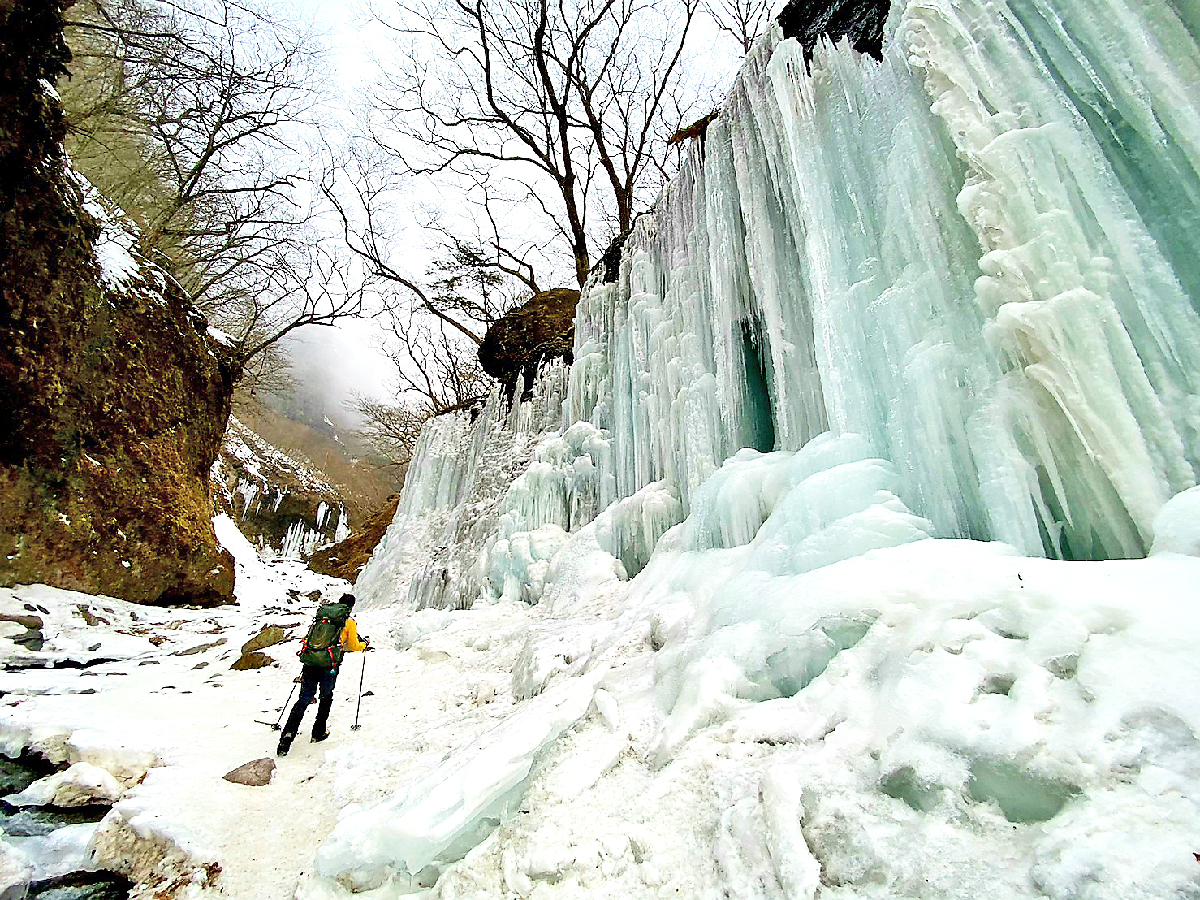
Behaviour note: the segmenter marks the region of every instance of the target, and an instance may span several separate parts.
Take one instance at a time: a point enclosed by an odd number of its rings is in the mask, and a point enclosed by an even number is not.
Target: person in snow
[[[337,675],[345,652],[370,650],[369,638],[358,638],[356,621],[350,616],[356,599],[351,593],[342,595],[336,604],[325,604],[320,607],[299,653],[302,664],[299,695],[284,726],[277,749],[278,756],[285,756],[297,734],[306,709],[319,692],[320,697],[312,732],[312,742],[321,742],[329,736],[327,725]]]

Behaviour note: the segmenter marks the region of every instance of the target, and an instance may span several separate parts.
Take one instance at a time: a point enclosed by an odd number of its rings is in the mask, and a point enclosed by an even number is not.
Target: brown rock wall
[[[510,311],[490,326],[478,351],[480,363],[487,373],[504,383],[510,400],[515,394],[518,381],[522,383],[521,395],[523,399],[529,394],[539,366],[556,359],[563,359],[569,364],[572,360],[575,310],[580,296],[579,290],[560,288],[541,292],[522,305]]]
[[[141,602],[221,603],[232,599],[233,563],[213,536],[207,480],[228,416],[235,369],[175,282],[131,251],[132,236],[69,169],[61,151],[62,115],[50,85],[66,66],[61,0],[9,0],[0,4],[0,389],[6,401],[0,405],[0,584],[39,582]]]

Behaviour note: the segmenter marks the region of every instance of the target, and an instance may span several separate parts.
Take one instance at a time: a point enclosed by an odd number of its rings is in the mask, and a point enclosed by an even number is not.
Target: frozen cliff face
[[[689,513],[695,492],[738,450],[796,451],[821,433],[860,435],[870,454],[895,468],[895,498],[940,536],[1004,541],[1026,554],[1075,559],[1143,556],[1150,543],[1154,516],[1168,497],[1194,484],[1200,459],[1200,175],[1200,110],[1186,99],[1200,74],[1193,34],[1168,2],[1087,9],[1062,3],[933,2],[893,8],[888,51],[880,65],[844,46],[819,45],[809,75],[802,45],[771,34],[753,51],[721,113],[657,204],[626,239],[616,282],[593,279],[579,302],[572,367],[558,428],[558,369],[533,401],[508,409],[495,398],[476,422],[441,418],[423,440],[388,547],[414,557],[391,573],[382,553],[362,575],[368,593],[409,594],[407,570],[430,549],[436,557],[410,589],[417,605],[463,605],[481,595],[537,601],[552,560],[571,533],[651,484],[662,494],[652,513],[609,517],[603,548],[635,575],[662,533]]]
[[[896,19],[891,51],[880,66],[844,48],[819,48],[812,78],[796,42],[764,40],[753,53],[704,145],[626,242],[619,283],[590,289],[580,303],[568,421],[588,420],[611,432],[611,452],[601,473],[623,497],[658,479],[675,485],[686,508],[695,489],[738,448],[795,450],[823,431],[859,434],[900,472],[899,496],[943,535],[1004,540],[1028,553],[1070,558],[1134,557],[1146,552],[1154,513],[1170,495],[1194,483],[1199,456],[1200,323],[1197,279],[1200,111],[1185,99],[1198,74],[1195,42],[1169,5],[1011,3],[1004,8],[968,1],[913,4]]]
[[[238,527],[257,547],[260,553],[295,559],[308,559],[318,548],[344,540],[349,534],[349,522],[342,498],[310,461],[282,452],[236,418],[231,416],[218,459],[211,472],[214,489],[223,499]]]
[[[492,401],[476,423],[445,419],[428,428],[389,539],[358,583],[380,601],[522,600],[458,620],[506,613],[523,629],[520,651],[506,658],[514,707],[496,714],[533,741],[510,742],[501,725],[340,824],[317,858],[321,877],[408,890],[437,881],[439,896],[991,897],[1119,900],[1193,896],[1199,884],[1192,843],[1200,825],[1200,726],[1193,618],[1200,434],[1200,109],[1190,98],[1200,77],[1199,18],[1173,1],[915,0],[893,6],[882,62],[819,44],[808,69],[802,45],[772,34],[755,48],[721,114],[657,205],[627,237],[615,281],[592,280],[579,303],[573,363],[562,405],[559,369],[511,413]],[[409,617],[398,649],[449,632],[449,613]],[[530,714],[554,724],[536,732],[518,726]]]
[[[481,408],[445,414],[427,423],[418,442],[400,498],[396,516],[356,582],[356,595],[371,606],[408,602],[414,608],[466,608],[482,595],[487,562],[480,554],[496,537],[502,503],[514,480],[524,471],[541,436],[560,427],[566,372],[562,365],[552,365],[542,373],[529,399],[510,405],[498,386]]]

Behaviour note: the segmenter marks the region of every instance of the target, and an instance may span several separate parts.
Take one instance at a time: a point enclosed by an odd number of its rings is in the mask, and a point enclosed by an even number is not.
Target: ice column
[[[395,518],[356,582],[356,592],[371,605],[404,603],[415,609],[427,607],[465,608],[478,599],[483,591],[485,551],[497,535],[500,505],[514,480],[524,472],[540,439],[561,425],[566,369],[556,364],[543,372],[535,384],[532,399],[509,406],[498,386],[481,408],[438,416],[425,425],[409,468]]]

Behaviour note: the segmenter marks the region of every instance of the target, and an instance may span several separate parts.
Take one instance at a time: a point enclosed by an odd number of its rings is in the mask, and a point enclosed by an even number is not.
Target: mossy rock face
[[[231,669],[241,671],[257,669],[272,665],[275,661],[272,657],[258,650],[246,652],[236,661],[232,664]]]
[[[372,514],[363,525],[345,540],[315,552],[308,561],[308,567],[318,573],[347,580],[353,583],[361,570],[366,564],[395,516],[399,501],[399,495],[392,495],[384,507]]]
[[[275,625],[265,625],[259,633],[244,644],[241,649],[243,654],[262,650],[267,647],[286,642],[289,638],[288,634],[280,627]]]
[[[579,290],[560,288],[542,292],[496,321],[489,328],[478,350],[480,363],[486,372],[504,383],[510,400],[515,394],[518,381],[522,381],[522,399],[528,395],[539,367],[555,359],[563,359],[569,364],[572,360],[575,312],[580,296]]]
[[[228,416],[236,365],[207,334],[207,326],[172,279],[132,251],[132,234],[103,211],[61,155],[62,115],[55,96],[43,87],[63,72],[68,56],[62,41],[62,2],[16,0],[0,4],[0,393],[0,511],[0,584],[38,582],[140,602],[213,604],[232,601],[233,559],[216,544],[207,480]],[[98,246],[110,261],[106,272],[99,263]]]

